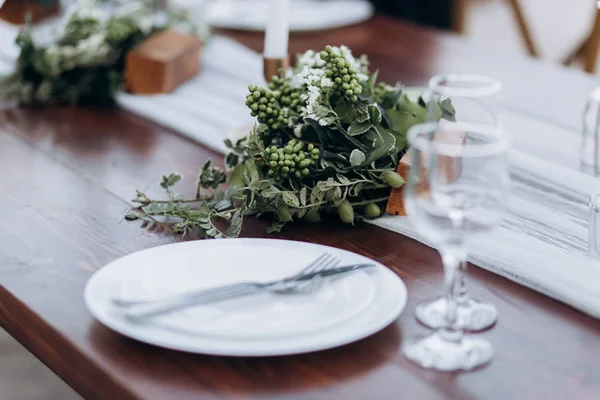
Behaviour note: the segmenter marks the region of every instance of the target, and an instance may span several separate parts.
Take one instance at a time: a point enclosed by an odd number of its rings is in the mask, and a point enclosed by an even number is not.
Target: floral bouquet
[[[143,219],[164,216],[178,218],[174,231],[185,234],[193,230],[205,237],[238,236],[244,216],[270,214],[276,217],[269,231],[278,231],[287,223],[300,219],[318,223],[325,214],[337,214],[344,223],[352,224],[359,219],[379,217],[389,197],[391,188],[400,188],[405,181],[395,170],[408,145],[406,133],[411,126],[425,121],[428,109],[431,118],[453,119],[454,111],[449,101],[428,105],[422,97],[412,100],[400,86],[377,81],[377,72],[369,74],[367,57],[355,58],[347,47],[328,46],[321,52],[308,51],[298,56],[295,69],[289,77],[273,77],[267,88],[250,84],[246,104],[257,121],[249,135],[235,142],[225,140],[230,152],[224,160],[231,171],[228,190],[221,187],[226,181],[226,174],[208,161],[202,169],[197,184],[196,199],[182,199],[173,194],[171,187],[182,178],[176,174],[164,176],[161,185],[167,192],[169,200],[152,200],[139,190],[135,201],[143,205],[138,212],[127,215],[127,219]],[[229,220],[229,230],[223,231],[214,223],[219,219]]]
[[[169,10],[164,14],[164,19],[160,22],[155,11],[155,0],[134,0],[109,7],[103,7],[98,0],[78,0],[67,10],[57,30],[57,37],[51,43],[39,44],[34,41],[31,26],[26,26],[17,37],[17,43],[21,50],[14,73],[6,77],[0,78],[0,100],[15,100],[24,105],[42,105],[56,103],[103,105],[113,104],[115,92],[122,88],[126,54],[129,50],[152,34],[173,25],[199,33],[199,28],[192,24],[184,11]]]

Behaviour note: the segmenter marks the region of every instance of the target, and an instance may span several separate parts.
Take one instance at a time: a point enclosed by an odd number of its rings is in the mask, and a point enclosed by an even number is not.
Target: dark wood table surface
[[[136,188],[153,188],[160,174],[177,170],[186,176],[183,185],[192,189],[198,168],[207,157],[221,158],[196,143],[123,111],[54,107],[41,109],[5,109],[0,112],[0,325],[86,399],[446,399],[600,399],[600,322],[558,302],[476,267],[471,269],[470,292],[497,305],[501,317],[496,327],[481,334],[492,342],[497,353],[491,365],[468,373],[442,373],[421,369],[403,358],[400,349],[403,340],[428,331],[413,319],[415,303],[442,292],[442,265],[436,252],[422,244],[374,226],[360,225],[352,229],[342,225],[312,226],[296,224],[271,237],[315,242],[346,249],[377,259],[397,273],[408,286],[409,300],[406,310],[394,324],[367,339],[335,349],[296,356],[265,358],[230,358],[186,354],[142,344],[115,333],[94,321],[83,303],[83,287],[94,272],[112,260],[138,250],[180,240],[163,228],[122,220]],[[505,84],[505,102],[512,112],[575,132],[584,100],[596,82],[586,75],[471,44],[455,37],[378,17],[365,24],[329,32],[294,36],[290,42],[294,51],[331,44],[347,44],[357,53],[366,52],[385,79],[422,85],[430,75],[444,71],[478,72],[499,77]],[[267,222],[252,219],[246,223],[243,237],[266,237]],[[231,36],[259,51],[263,39],[258,35],[230,32]]]

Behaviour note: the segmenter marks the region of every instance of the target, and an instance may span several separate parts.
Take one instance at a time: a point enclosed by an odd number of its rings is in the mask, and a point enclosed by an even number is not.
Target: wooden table
[[[418,301],[442,293],[441,261],[435,251],[403,236],[365,224],[352,229],[342,225],[312,226],[297,224],[272,237],[315,242],[347,249],[377,259],[397,273],[406,282],[410,296],[407,309],[393,325],[362,341],[328,351],[289,357],[265,358],[230,358],[183,354],[142,344],[118,335],[93,320],[83,302],[83,289],[91,274],[106,263],[131,252],[179,240],[159,227],[121,220],[136,189],[152,188],[161,173],[179,171],[187,177],[182,185],[193,189],[196,172],[206,157],[221,158],[181,136],[119,110],[91,110],[61,107],[40,109],[6,109],[0,112],[0,324],[86,399],[96,399],[422,399],[600,399],[600,322],[567,306],[478,268],[472,268],[469,286],[473,294],[489,300],[499,308],[500,320],[495,328],[482,334],[493,343],[497,353],[491,365],[469,373],[440,373],[422,369],[405,360],[400,351],[402,340],[428,331],[414,321],[413,310]],[[575,137],[581,108],[595,81],[583,74],[474,46],[454,37],[378,17],[369,23],[328,33],[308,34],[292,38],[294,51],[344,42],[357,52],[369,53],[373,64],[386,80],[399,79],[408,84],[423,84],[430,75],[442,71],[474,71],[499,77],[506,83],[505,100],[511,114],[525,121]],[[249,219],[242,236],[265,237],[267,222]],[[229,33],[255,49],[260,49],[261,36]],[[543,142],[545,130],[536,133]]]

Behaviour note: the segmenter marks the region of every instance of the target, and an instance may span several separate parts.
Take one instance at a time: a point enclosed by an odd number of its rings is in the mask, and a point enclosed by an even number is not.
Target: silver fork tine
[[[326,257],[325,257],[318,262],[313,265],[305,271],[303,272],[304,274],[319,271],[325,266],[330,265],[331,261],[335,259],[335,257],[328,253],[327,253]]]
[[[314,260],[308,265],[296,274],[291,277],[295,278],[304,274],[310,272],[310,271],[316,263],[317,264],[323,260],[323,259],[328,257],[330,255],[327,253],[322,253],[321,255]]]
[[[327,260],[332,256],[328,253],[324,253],[313,262],[306,267],[297,274],[292,277],[291,278],[291,279],[295,279],[299,276],[312,272],[314,269],[319,267],[322,263],[327,262]]]
[[[328,261],[322,264],[316,269],[310,272],[318,272],[330,269],[330,268],[334,268],[335,266],[339,265],[340,261],[337,257],[333,256],[328,260]]]
[[[339,263],[339,261],[336,256],[331,256],[326,259],[325,259],[320,263],[310,270],[309,273],[319,272],[330,268]]]
[[[295,290],[302,292],[308,290],[315,291],[320,288],[322,283],[322,279],[317,276],[314,280],[307,282],[296,282],[295,287],[294,285]],[[339,264],[340,260],[334,256],[328,257],[330,258],[325,259],[317,266],[310,271],[311,273],[324,271],[333,268]]]

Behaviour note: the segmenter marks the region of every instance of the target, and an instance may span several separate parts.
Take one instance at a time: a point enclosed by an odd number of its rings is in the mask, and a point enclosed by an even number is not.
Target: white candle
[[[270,0],[267,25],[265,34],[264,55],[267,58],[285,58],[288,54],[289,28],[290,8],[290,0]]]

